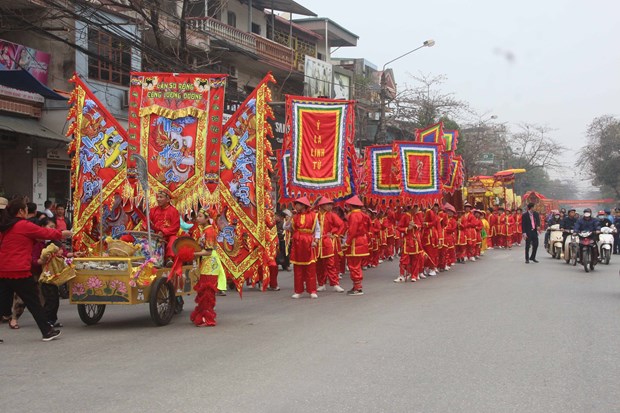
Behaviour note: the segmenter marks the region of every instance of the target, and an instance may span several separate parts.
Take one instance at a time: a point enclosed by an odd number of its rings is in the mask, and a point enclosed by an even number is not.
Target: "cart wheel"
[[[87,325],[94,325],[100,321],[104,313],[106,306],[101,304],[78,304],[77,308],[80,319]]]
[[[175,312],[176,302],[174,291],[174,287],[169,283],[165,277],[161,277],[156,280],[151,289],[150,302],[150,311],[151,317],[154,323],[159,326],[167,325],[171,320]]]

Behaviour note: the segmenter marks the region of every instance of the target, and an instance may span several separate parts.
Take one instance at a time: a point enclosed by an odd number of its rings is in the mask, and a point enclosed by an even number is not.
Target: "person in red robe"
[[[321,230],[316,212],[310,210],[311,204],[307,197],[301,197],[294,202],[294,208],[296,213],[289,222],[285,224],[284,229],[292,231],[290,262],[294,264],[294,293],[291,298],[297,299],[300,298],[304,291],[307,291],[313,299],[318,298],[317,291],[317,277],[316,270],[317,248],[321,239]]]
[[[352,289],[347,291],[347,295],[355,296],[364,294],[362,287],[363,274],[362,269],[362,260],[369,255],[369,247],[367,235],[370,231],[371,224],[370,217],[360,210],[364,205],[358,196],[354,196],[345,202],[346,206],[350,209],[347,220],[347,229],[343,246],[347,259],[347,263],[353,285]]]
[[[167,191],[159,190],[156,195],[157,206],[150,210],[150,218],[152,231],[163,237],[167,244],[165,254],[166,266],[171,267],[173,263],[174,254],[172,250],[172,245],[177,238],[177,234],[180,228],[180,216],[178,211],[171,203],[171,196]]]
[[[488,243],[488,249],[493,249],[498,246],[498,242],[497,225],[498,218],[497,209],[493,209],[490,215],[488,220],[489,224],[489,228],[490,233],[488,235],[488,240],[491,240]]]
[[[425,210],[422,235],[422,245],[425,252],[424,272],[430,276],[435,276],[437,273],[439,254],[439,232],[438,228],[439,222],[439,218],[437,214],[438,210],[438,204],[435,204],[432,208]]]
[[[482,235],[483,223],[481,219],[482,217],[482,212],[477,209],[473,211],[474,218],[472,220],[472,225],[474,229],[474,238],[473,249],[472,253],[474,258],[479,258],[481,253],[482,239]]]
[[[515,212],[515,229],[516,229],[514,233],[513,243],[519,246],[521,245],[522,235],[521,231],[522,225],[522,216],[523,212],[522,208],[518,208]]]
[[[318,286],[317,291],[325,291],[327,279],[334,292],[344,292],[344,290],[339,284],[339,271],[336,265],[336,241],[344,232],[344,222],[332,210],[334,204],[332,200],[326,197],[322,197],[318,203],[319,210],[318,217],[319,225],[321,229],[321,240],[319,247],[316,269],[318,281]]]
[[[444,231],[444,247],[445,253],[444,270],[450,270],[452,265],[456,264],[456,240],[457,230],[456,209],[449,203],[444,206],[445,215],[443,219]]]
[[[420,233],[423,224],[418,215],[418,207],[416,204],[412,210],[410,206],[402,213],[397,226],[397,232],[401,234],[402,246],[399,269],[400,270],[399,277],[394,280],[394,282],[405,282],[410,278],[413,283],[422,278],[427,278],[423,275],[424,255],[424,251],[421,244]]]

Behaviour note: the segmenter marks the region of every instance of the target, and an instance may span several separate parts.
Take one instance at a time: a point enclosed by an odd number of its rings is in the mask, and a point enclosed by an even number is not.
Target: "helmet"
[[[597,215],[600,215],[598,216],[602,215],[606,215],[605,211],[601,210],[600,210]]]
[[[586,213],[590,213],[592,212],[590,208],[585,208],[583,212],[584,214]]]

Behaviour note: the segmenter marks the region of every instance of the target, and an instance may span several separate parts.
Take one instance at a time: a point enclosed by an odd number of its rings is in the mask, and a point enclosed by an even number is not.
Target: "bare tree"
[[[524,168],[528,170],[541,168],[547,170],[558,170],[562,168],[561,155],[567,148],[563,146],[551,137],[552,129],[548,127],[526,123],[518,124],[520,131],[509,135],[506,140],[512,151],[511,161],[513,168]]]
[[[405,86],[392,101],[388,103],[392,110],[392,114],[387,119],[388,124],[395,121],[410,123],[414,128],[422,128],[438,122],[442,118],[458,119],[464,113],[469,112],[469,105],[464,101],[457,99],[453,93],[442,92],[441,87],[444,83],[446,79],[446,75],[439,75],[421,74],[417,76],[411,75],[415,84],[411,87]]]
[[[588,173],[592,175],[594,185],[600,186],[604,193],[613,193],[617,199],[620,199],[620,120],[610,115],[606,115],[594,119],[587,129],[587,143],[580,151],[577,166],[584,169]]]

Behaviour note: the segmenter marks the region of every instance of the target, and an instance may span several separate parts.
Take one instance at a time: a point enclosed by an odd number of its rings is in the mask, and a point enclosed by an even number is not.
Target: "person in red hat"
[[[284,229],[289,230],[293,233],[291,244],[290,262],[294,264],[294,293],[291,298],[297,299],[300,298],[304,291],[308,292],[311,298],[318,299],[317,290],[317,275],[316,270],[317,248],[321,239],[321,229],[316,212],[310,210],[311,204],[307,197],[302,197],[294,201],[294,208],[297,213],[293,217],[290,221],[285,224]]]
[[[413,209],[408,206],[402,214],[397,227],[397,231],[401,234],[402,246],[399,269],[399,277],[394,280],[394,282],[405,282],[410,276],[413,283],[422,277],[426,278],[422,273],[424,262],[424,251],[421,244],[420,235],[423,224],[423,221],[418,213],[418,206],[414,205]]]
[[[439,257],[439,250],[440,246],[439,231],[440,220],[437,214],[439,207],[437,203],[433,207],[426,210],[424,217],[422,236],[422,243],[425,254],[424,270],[427,275],[434,276],[437,274],[438,261]]]
[[[339,238],[344,232],[344,223],[332,210],[334,204],[332,200],[326,197],[322,197],[318,203],[319,212],[318,219],[321,230],[321,241],[319,244],[316,273],[317,271],[318,286],[317,291],[325,291],[327,279],[334,292],[344,292],[344,290],[339,284],[339,271],[336,265],[336,243]]]
[[[167,244],[165,256],[167,266],[172,266],[174,255],[172,248],[173,243],[177,238],[177,234],[180,228],[180,216],[178,211],[171,203],[171,194],[167,191],[161,190],[156,193],[157,206],[150,210],[151,229],[156,233],[164,237]]]
[[[455,248],[456,240],[457,222],[455,217],[456,211],[452,205],[448,203],[449,204],[444,205],[444,214],[442,218],[442,224],[444,231],[444,242],[440,259],[440,269],[450,270],[452,265],[454,265],[456,261],[456,257]]]
[[[347,295],[363,295],[362,282],[363,278],[362,267],[362,260],[369,255],[369,247],[367,235],[370,230],[371,224],[370,217],[360,210],[364,205],[358,196],[354,196],[345,202],[346,206],[350,209],[348,216],[348,226],[343,246],[347,259],[347,263],[353,285],[352,289],[347,292]]]
[[[473,210],[474,219],[472,220],[472,224],[474,231],[474,242],[472,247],[473,249],[472,254],[474,258],[479,258],[481,253],[482,239],[482,234],[483,224],[481,220],[482,216],[482,212],[477,209]]]

